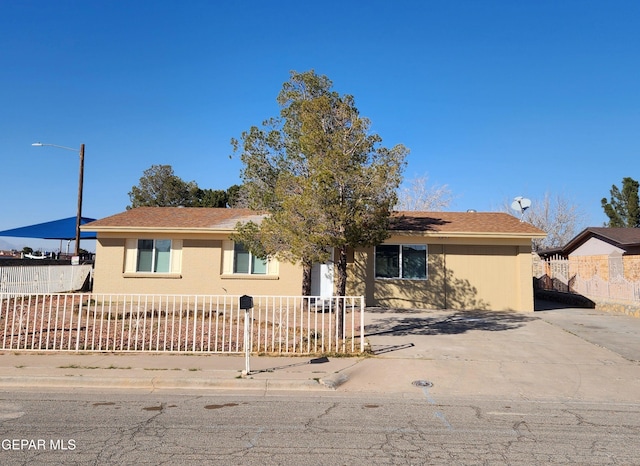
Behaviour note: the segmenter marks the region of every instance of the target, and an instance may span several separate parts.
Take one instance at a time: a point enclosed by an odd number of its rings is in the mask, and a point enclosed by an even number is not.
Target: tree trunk
[[[302,296],[307,297],[311,296],[311,282],[312,262],[304,260],[302,263],[303,272],[302,283]]]
[[[347,272],[347,246],[343,246],[337,249],[336,248],[337,258],[335,263],[336,271],[336,296],[339,296],[336,300],[336,316],[338,328],[338,337],[342,339],[344,336],[344,299],[339,297],[344,297],[346,294]]]

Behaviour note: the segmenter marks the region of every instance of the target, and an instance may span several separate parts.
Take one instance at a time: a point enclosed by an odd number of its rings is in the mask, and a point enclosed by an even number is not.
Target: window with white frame
[[[136,272],[163,273],[169,273],[171,270],[171,240],[167,239],[138,239],[137,244],[137,251]]]
[[[267,261],[259,258],[254,255],[248,250],[244,244],[237,242],[234,245],[234,250],[233,273],[238,274],[267,274]]]
[[[390,245],[384,244],[376,247],[375,254],[375,274],[376,278],[397,278],[415,280],[427,280],[427,245]]]

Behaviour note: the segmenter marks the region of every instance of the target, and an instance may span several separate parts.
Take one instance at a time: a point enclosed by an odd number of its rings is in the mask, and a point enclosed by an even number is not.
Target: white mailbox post
[[[239,298],[239,308],[244,309],[245,313],[244,320],[244,337],[245,359],[245,370],[243,371],[243,375],[250,375],[250,354],[251,350],[250,346],[251,342],[250,337],[250,324],[249,312],[253,307],[253,297],[246,295],[244,295]]]

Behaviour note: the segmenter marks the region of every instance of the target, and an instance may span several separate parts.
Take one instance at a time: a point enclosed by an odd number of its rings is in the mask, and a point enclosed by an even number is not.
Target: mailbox
[[[253,296],[244,295],[239,298],[239,308],[242,309],[246,310],[254,308],[253,307]]]

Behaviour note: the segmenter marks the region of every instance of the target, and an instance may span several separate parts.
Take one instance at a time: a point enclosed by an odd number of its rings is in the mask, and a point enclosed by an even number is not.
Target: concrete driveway
[[[554,303],[541,303],[542,310],[534,312],[536,316],[586,341],[612,351],[631,361],[640,362],[640,319],[622,314],[609,313],[592,309],[563,308]]]
[[[488,311],[432,311],[368,309],[366,335],[375,358],[362,361],[350,374],[351,382],[344,385],[345,391],[379,387],[382,379],[388,392],[405,392],[407,386],[416,381],[425,381],[433,385],[430,393],[442,396],[480,396],[554,400],[599,400],[629,402],[640,402],[640,366],[639,362],[640,319],[603,313],[588,309],[557,309],[531,313]]]

